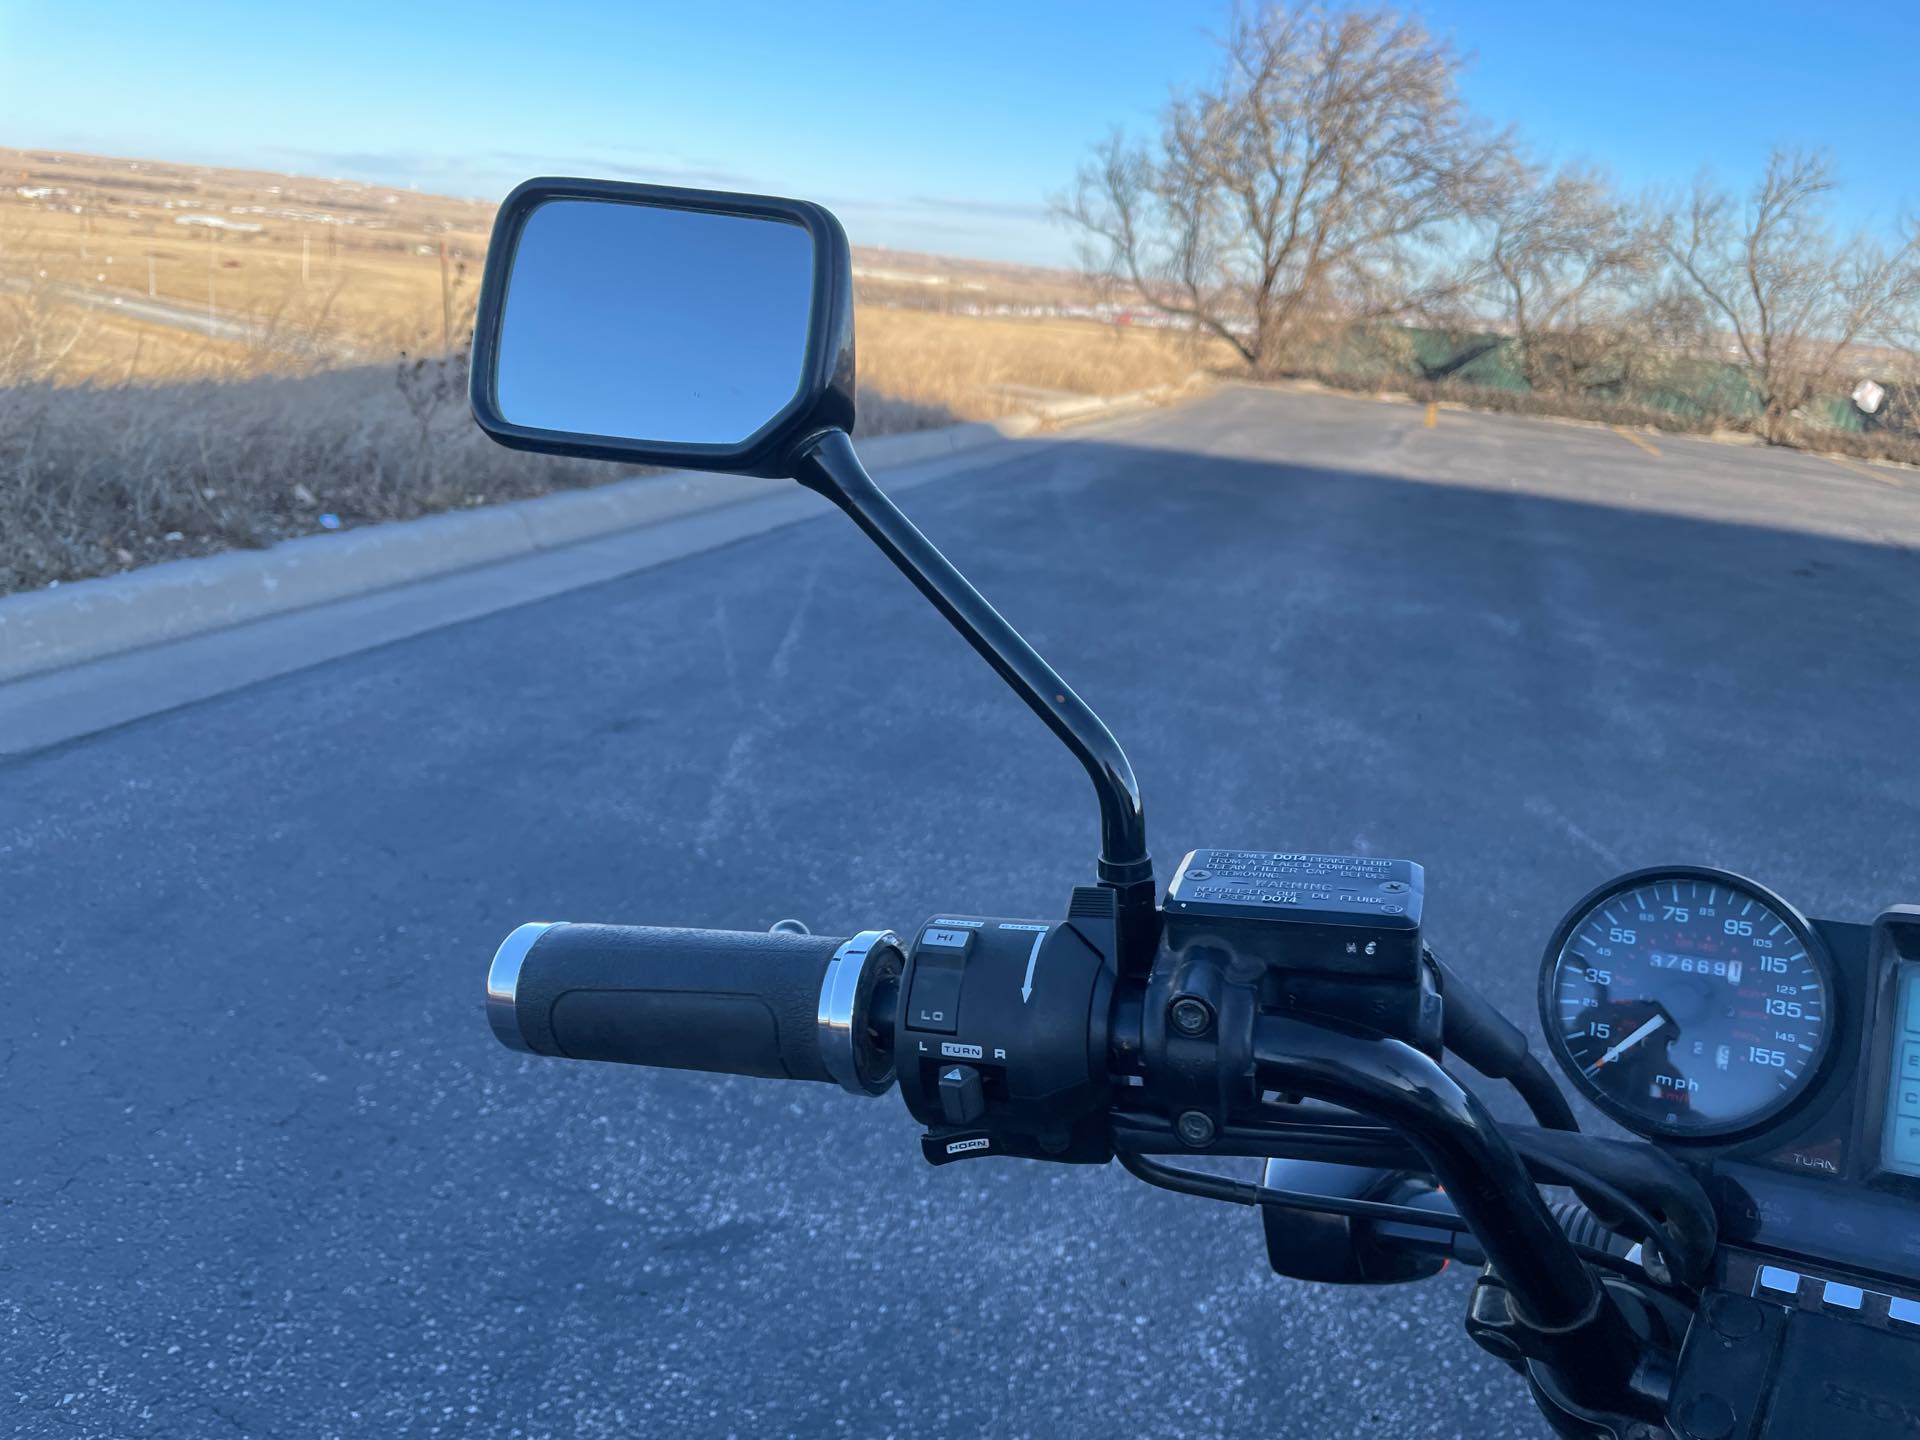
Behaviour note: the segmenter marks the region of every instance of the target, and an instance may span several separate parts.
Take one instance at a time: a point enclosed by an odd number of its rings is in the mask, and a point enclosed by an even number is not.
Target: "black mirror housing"
[[[801,442],[829,431],[851,432],[855,418],[855,357],[851,258],[845,232],[830,211],[810,202],[783,198],[588,179],[543,177],[526,181],[511,192],[497,213],[485,265],[473,339],[469,388],[471,408],[478,424],[495,441],[513,448],[561,455],[782,478],[793,477]],[[812,292],[798,386],[790,399],[752,433],[732,444],[707,444],[539,428],[510,420],[502,413],[498,394],[502,331],[516,254],[529,219],[543,206],[556,201],[642,206],[701,215],[782,222],[804,228],[812,242]]]

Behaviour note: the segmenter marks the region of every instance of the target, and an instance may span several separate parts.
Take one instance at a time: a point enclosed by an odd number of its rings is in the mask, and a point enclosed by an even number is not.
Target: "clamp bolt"
[[[1184,1035],[1194,1037],[1204,1035],[1211,1028],[1213,1017],[1211,1008],[1204,1000],[1191,996],[1180,996],[1173,1001],[1169,1008],[1169,1017],[1174,1028]]]
[[[1216,1128],[1210,1116],[1198,1110],[1189,1110],[1181,1114],[1176,1121],[1176,1131],[1184,1143],[1197,1148],[1210,1144],[1216,1134]]]

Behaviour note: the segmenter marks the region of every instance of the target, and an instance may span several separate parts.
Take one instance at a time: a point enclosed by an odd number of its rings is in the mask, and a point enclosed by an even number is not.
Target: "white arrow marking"
[[[1043,930],[1035,935],[1026,967],[1022,990],[1023,1004],[1029,1002],[1031,997],[1036,961],[1047,932]]]

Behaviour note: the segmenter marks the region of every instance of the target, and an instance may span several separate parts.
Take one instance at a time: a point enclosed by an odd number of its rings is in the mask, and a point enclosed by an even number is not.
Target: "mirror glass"
[[[612,201],[564,199],[540,204],[522,226],[510,273],[496,351],[495,396],[499,412],[508,422],[539,429],[668,445],[732,445],[747,439],[794,398],[802,381],[808,344],[814,263],[812,235],[787,221]]]

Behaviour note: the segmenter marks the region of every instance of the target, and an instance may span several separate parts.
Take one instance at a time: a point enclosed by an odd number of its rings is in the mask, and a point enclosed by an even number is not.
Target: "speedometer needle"
[[[1606,1064],[1616,1060],[1628,1050],[1661,1028],[1666,1022],[1666,1015],[1657,1015],[1644,1022],[1627,1036],[1607,1049],[1586,1073],[1591,1075]]]

